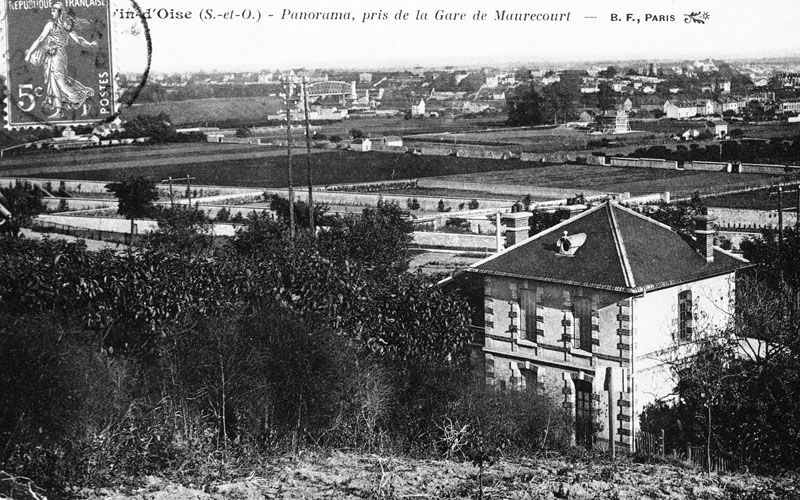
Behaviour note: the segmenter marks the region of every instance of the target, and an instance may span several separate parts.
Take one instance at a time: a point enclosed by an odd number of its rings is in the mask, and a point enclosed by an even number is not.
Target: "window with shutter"
[[[576,348],[591,352],[592,350],[592,302],[590,298],[584,297],[577,297],[573,299],[573,315],[574,319],[573,344]]]
[[[679,313],[679,339],[684,340],[690,340],[693,336],[693,313],[692,294],[690,289],[679,293],[678,297]]]
[[[536,314],[536,295],[534,290],[523,289],[521,290],[520,299],[521,318],[522,322],[521,328],[524,334],[525,339],[533,342],[537,341],[536,334],[537,325]]]

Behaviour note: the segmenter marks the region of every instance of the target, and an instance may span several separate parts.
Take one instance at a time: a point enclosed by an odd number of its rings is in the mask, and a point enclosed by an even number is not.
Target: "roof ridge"
[[[642,213],[638,212],[627,206],[621,204],[617,204],[617,207],[630,214],[646,220],[646,221],[659,226],[665,229],[667,229],[674,233],[677,233],[673,228],[668,225],[647,216]]]
[[[613,204],[609,201],[607,204],[609,210],[607,210],[613,238],[624,278],[627,286],[631,288],[635,288],[635,281],[632,269],[628,258],[627,253],[621,232],[620,232],[614,212],[614,208],[619,205]]]

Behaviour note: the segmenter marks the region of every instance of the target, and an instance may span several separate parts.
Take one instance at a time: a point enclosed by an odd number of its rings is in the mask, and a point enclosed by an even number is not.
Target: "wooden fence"
[[[668,457],[685,461],[713,472],[734,472],[740,470],[737,461],[733,458],[721,456],[716,452],[712,450],[709,457],[705,447],[692,446],[687,444],[684,449],[672,449],[668,454],[666,450],[664,432],[662,429],[659,435],[642,431],[638,432],[635,437],[635,448],[638,453],[649,456],[655,456]]]

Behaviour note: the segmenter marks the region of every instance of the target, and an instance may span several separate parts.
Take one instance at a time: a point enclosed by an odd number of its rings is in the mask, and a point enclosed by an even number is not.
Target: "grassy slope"
[[[669,191],[674,195],[690,195],[696,190],[703,192],[743,186],[759,186],[780,180],[780,176],[756,175],[733,175],[719,172],[685,172],[669,170],[572,165],[553,165],[505,172],[466,174],[452,177],[447,180],[458,180],[467,182],[513,184],[606,191],[629,192],[633,195]]]
[[[768,210],[777,210],[777,204],[778,202],[776,197],[770,197],[768,188],[753,191],[710,198],[706,200],[707,205],[714,207],[734,208]],[[782,202],[784,210],[793,209],[797,206],[796,199],[796,193],[793,192],[789,193],[784,193]]]
[[[142,486],[126,492],[114,492],[117,499],[169,500],[210,500],[214,498],[275,498],[290,499],[335,498],[339,499],[372,498],[394,499],[407,498],[433,498],[470,499],[478,498],[476,483],[477,469],[468,462],[418,460],[372,455],[333,453],[332,455],[302,454],[296,460],[289,457],[272,460],[258,466],[254,475],[245,479],[229,481],[213,481],[204,487],[185,487],[153,477],[147,478]],[[622,460],[612,463],[604,459],[583,458],[559,458],[503,460],[488,469],[484,476],[484,498],[644,499],[648,498],[697,499],[790,499],[798,496],[797,478],[774,479],[748,475],[706,475],[696,470],[674,465],[651,465]],[[106,497],[113,492],[105,490],[85,491],[78,496],[92,499]]]

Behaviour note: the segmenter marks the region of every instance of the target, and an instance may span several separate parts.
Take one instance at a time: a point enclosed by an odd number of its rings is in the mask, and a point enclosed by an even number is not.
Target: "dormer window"
[[[574,256],[577,251],[585,242],[587,237],[586,233],[577,233],[570,236],[567,231],[564,231],[563,235],[556,244],[558,249],[559,255],[568,256]]]

